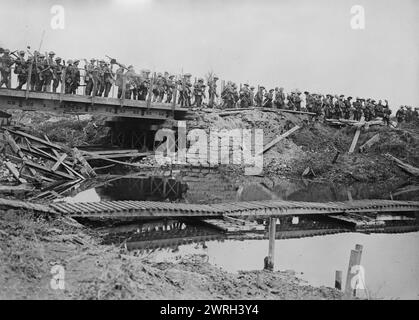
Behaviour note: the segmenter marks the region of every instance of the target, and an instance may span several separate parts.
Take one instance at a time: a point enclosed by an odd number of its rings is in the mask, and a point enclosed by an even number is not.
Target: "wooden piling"
[[[352,278],[357,274],[353,274],[352,271],[353,267],[358,266],[360,266],[361,258],[363,247],[362,245],[358,244],[355,246],[355,250],[351,250],[346,281],[345,288],[345,296],[347,299],[351,299],[352,297],[356,296],[356,288],[352,288]]]
[[[268,256],[265,258],[264,263],[264,269],[272,271],[274,270],[274,257],[275,243],[276,223],[276,218],[269,218],[269,243]]]
[[[342,271],[340,270],[336,270],[335,277],[335,288],[338,290],[342,290]]]

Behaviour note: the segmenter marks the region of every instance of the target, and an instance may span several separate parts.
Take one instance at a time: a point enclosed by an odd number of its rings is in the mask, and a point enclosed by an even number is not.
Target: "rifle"
[[[115,58],[111,58],[110,56],[106,55],[105,55],[109,60],[110,58],[110,62],[111,64],[115,64],[126,70],[127,70],[129,69],[122,64],[118,62]]]

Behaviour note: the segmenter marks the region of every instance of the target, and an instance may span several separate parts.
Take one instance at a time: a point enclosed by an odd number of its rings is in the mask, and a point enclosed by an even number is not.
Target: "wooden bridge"
[[[182,119],[188,110],[175,104],[161,103],[152,103],[150,98],[146,101],[117,98],[107,97],[109,98],[72,94],[56,93],[0,88],[0,110],[17,109],[25,111],[41,111],[60,112],[78,114],[99,114],[104,116],[157,120],[163,121],[167,119]]]
[[[336,215],[352,213],[372,213],[395,212],[419,212],[419,202],[409,201],[375,200],[362,200],[343,202],[317,203],[313,202],[302,202],[275,200],[269,200],[267,201],[256,201],[202,205],[198,204],[172,203],[144,201],[110,201],[75,203],[54,203],[49,205],[50,210],[74,217],[97,218],[109,218],[132,217],[144,218],[151,217],[219,217],[226,215],[233,217],[253,217],[257,218],[270,217],[277,217],[289,215]]]

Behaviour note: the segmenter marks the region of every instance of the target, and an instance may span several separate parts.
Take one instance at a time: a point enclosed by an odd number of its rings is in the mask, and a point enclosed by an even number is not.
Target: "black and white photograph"
[[[267,304],[281,300],[419,300],[419,0],[37,0],[0,0],[0,300],[154,300],[153,317],[212,318],[229,315],[265,318]]]

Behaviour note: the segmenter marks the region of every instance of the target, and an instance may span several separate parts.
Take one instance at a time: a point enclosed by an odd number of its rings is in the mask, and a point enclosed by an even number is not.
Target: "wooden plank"
[[[59,150],[59,151],[63,151],[63,149],[62,147],[58,145],[39,138],[26,133],[18,130],[17,131],[8,129],[5,130],[15,135],[28,138],[28,139],[39,143],[46,146]]]
[[[67,157],[67,153],[66,155],[65,153],[61,155],[57,161],[53,166],[51,169],[52,171],[56,171],[58,168],[63,162]]]
[[[51,169],[40,165],[33,162],[29,160],[25,160],[24,163],[24,164],[29,166],[30,167],[40,170],[65,179],[70,179],[71,181],[75,177],[61,172],[56,171],[52,171]]]
[[[372,147],[371,146],[378,142],[380,140],[380,136],[381,135],[377,134],[375,135],[367,141],[359,148],[360,152],[364,152],[368,149]]]
[[[357,142],[358,141],[361,130],[362,125],[365,121],[365,117],[363,115],[360,122],[362,124],[358,127],[356,131],[351,145],[349,150],[349,154],[353,153],[355,149]]]
[[[297,124],[296,126],[284,133],[278,136],[269,143],[268,144],[264,146],[262,153],[264,153],[274,146],[275,145],[280,141],[285,138],[292,134],[292,133],[296,131],[300,128]]]
[[[415,176],[419,176],[419,169],[400,160],[388,153],[384,155],[391,160],[395,161],[400,168],[401,168],[407,172]]]
[[[74,157],[74,158],[78,160],[85,170],[87,175],[92,177],[96,177],[97,175],[95,172],[83,156],[81,152],[76,148],[74,148],[72,149]]]

